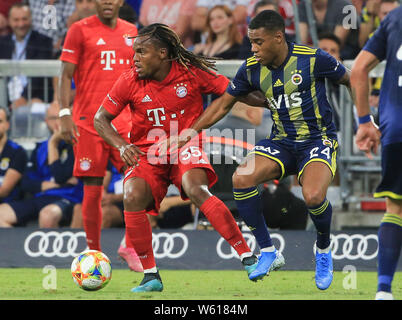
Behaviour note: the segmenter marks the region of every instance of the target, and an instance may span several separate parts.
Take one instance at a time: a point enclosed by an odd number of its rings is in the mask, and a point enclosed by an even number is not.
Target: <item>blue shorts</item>
[[[68,225],[71,221],[73,209],[75,203],[63,198],[58,196],[48,195],[43,195],[36,197],[8,203],[12,208],[16,214],[17,220],[16,226],[24,226],[28,222],[33,220],[37,220],[39,216],[39,212],[46,206],[50,204],[54,204],[60,207],[62,214],[62,218],[59,225]]]
[[[328,138],[329,139],[312,139],[299,142],[295,141],[264,139],[259,141],[249,154],[254,154],[266,157],[278,163],[281,170],[281,175],[276,178],[281,179],[289,175],[297,175],[299,182],[304,169],[309,163],[317,161],[326,164],[332,172],[332,176],[334,177],[336,170],[336,164],[338,143],[337,140]]]
[[[402,143],[397,143],[393,144],[389,144],[382,147],[381,154],[382,179],[373,196],[377,198],[382,197],[386,197],[391,198],[397,200],[402,200]]]

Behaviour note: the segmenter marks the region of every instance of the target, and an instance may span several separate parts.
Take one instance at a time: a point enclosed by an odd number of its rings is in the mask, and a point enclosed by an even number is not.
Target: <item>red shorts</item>
[[[108,144],[98,135],[96,135],[80,127],[78,127],[79,133],[78,142],[74,146],[75,163],[74,164],[73,175],[77,177],[104,177],[107,169],[108,161],[110,160],[117,170],[121,171],[125,165],[120,156],[120,152]],[[128,142],[129,140],[126,133],[125,138]]]
[[[138,177],[144,179],[151,188],[156,210],[159,211],[161,201],[163,200],[170,184],[174,184],[180,191],[183,200],[188,200],[187,196],[182,188],[182,178],[184,173],[193,168],[203,168],[206,170],[209,186],[210,189],[217,181],[217,176],[209,161],[207,156],[200,147],[193,146],[189,147],[186,146],[180,150],[178,161],[167,161],[168,163],[155,164],[155,159],[148,160],[146,155],[140,157],[139,166],[129,167],[125,173],[124,183],[131,178]]]

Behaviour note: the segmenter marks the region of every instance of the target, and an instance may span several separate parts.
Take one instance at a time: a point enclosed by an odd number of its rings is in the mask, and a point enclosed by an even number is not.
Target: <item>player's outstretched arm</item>
[[[112,121],[116,116],[110,113],[101,105],[94,117],[94,126],[99,135],[110,145],[116,148],[120,151],[120,155],[123,161],[130,167],[138,164],[139,156],[144,154],[139,148],[134,145],[127,143],[116,131],[112,126]]]
[[[352,97],[353,97],[359,119],[359,126],[356,135],[356,143],[360,150],[364,151],[367,157],[372,158],[371,152],[377,153],[377,150],[380,143],[380,138],[381,134],[377,127],[372,120],[366,117],[370,117],[370,108],[368,100],[369,96],[369,73],[379,62],[376,56],[369,52],[364,50],[362,50],[357,57],[353,66],[350,79],[352,91]]]
[[[72,118],[72,114],[70,105],[71,89],[71,85],[76,65],[72,63],[62,61],[61,74],[58,91],[58,96],[60,107],[60,111],[61,133],[64,140],[68,143],[76,143],[79,135],[78,130]]]
[[[223,95],[213,101],[205,110],[192,126],[192,127],[184,130],[180,133],[178,141],[178,146],[179,148],[189,141],[204,129],[206,129],[210,127],[223,118],[232,108],[237,100],[237,98],[226,92]]]

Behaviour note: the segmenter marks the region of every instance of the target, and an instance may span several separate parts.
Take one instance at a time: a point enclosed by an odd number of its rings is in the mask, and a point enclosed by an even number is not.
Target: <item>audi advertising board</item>
[[[16,228],[12,229],[0,228],[0,267],[43,267],[48,264],[61,268],[69,268],[74,257],[86,248],[85,233],[78,229],[48,229]],[[180,230],[155,230],[153,234],[153,246],[159,269],[164,269],[215,270],[230,269],[234,270],[241,269],[241,265],[236,253],[215,231]],[[341,270],[348,265],[353,265],[357,270],[376,271],[377,252],[378,248],[377,235],[373,230],[357,230],[359,231],[336,232],[332,233],[332,249],[334,269]],[[315,232],[303,231],[274,231],[271,235],[276,248],[283,252],[286,262],[284,270],[314,270],[314,250]],[[114,268],[126,268],[125,264],[118,259],[117,250],[124,233],[124,229],[104,229],[102,233],[102,250],[111,260]],[[245,238],[251,248],[258,253],[259,249],[251,233],[244,233]],[[402,270],[402,264],[400,260],[397,270]]]

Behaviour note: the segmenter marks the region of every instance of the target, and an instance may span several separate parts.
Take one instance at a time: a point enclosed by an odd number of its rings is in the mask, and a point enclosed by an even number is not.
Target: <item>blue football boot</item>
[[[316,260],[316,265],[315,280],[317,288],[321,290],[326,290],[330,285],[333,279],[333,266],[332,259],[331,250],[327,253],[319,253],[317,250],[315,258]]]
[[[256,281],[261,279],[265,276],[269,275],[270,270],[271,271],[277,270],[285,264],[285,260],[283,256],[280,252],[276,250],[272,252],[262,252],[258,260],[258,264],[254,271],[249,274],[249,280]]]

